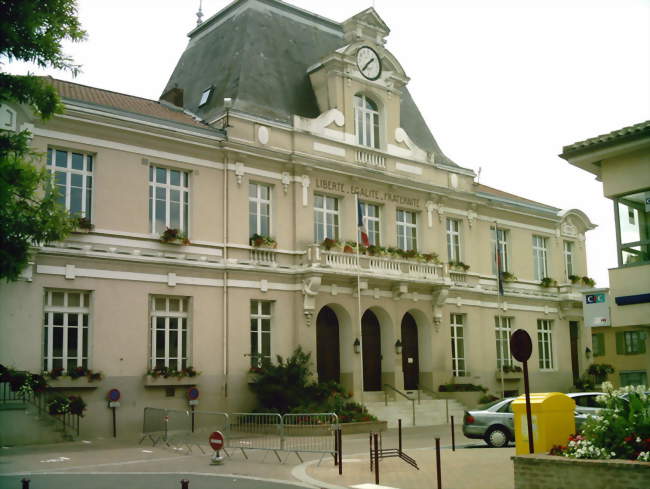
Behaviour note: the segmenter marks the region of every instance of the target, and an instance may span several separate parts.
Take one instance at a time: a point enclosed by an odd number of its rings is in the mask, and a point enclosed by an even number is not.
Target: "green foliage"
[[[316,413],[333,412],[337,414],[340,422],[365,421],[377,419],[368,413],[365,407],[351,400],[351,395],[345,391],[341,385],[332,381],[321,383],[312,381],[310,353],[304,353],[300,347],[290,356],[285,360],[278,355],[276,363],[266,362],[259,370],[257,379],[249,386],[257,397],[258,405],[255,412],[268,413]]]
[[[594,287],[596,284],[595,280],[587,276],[583,276],[581,279],[582,282],[585,286],[590,287]]]
[[[584,372],[575,382],[575,390],[582,392],[587,392],[595,390],[595,383],[592,376]]]
[[[517,279],[517,278],[514,274],[510,272],[504,271],[502,274],[503,280],[507,282],[512,281],[516,281]]]
[[[583,425],[583,434],[570,437],[567,446],[557,447],[552,451],[556,454],[571,458],[607,459],[611,458],[633,460],[650,461],[650,398],[646,392],[646,386],[628,386],[615,391],[610,383],[606,382],[602,385],[606,394],[597,399],[604,406],[598,416],[589,416]]]
[[[255,247],[276,248],[277,244],[276,240],[269,236],[257,234],[256,233],[251,236],[250,241],[250,245]]]
[[[541,287],[548,288],[557,286],[557,282],[555,279],[548,277],[544,277],[539,284]]]
[[[499,399],[499,397],[490,394],[486,394],[481,397],[478,402],[479,405],[486,404],[488,404],[495,401]]]
[[[477,385],[469,383],[449,383],[447,384],[443,384],[439,386],[439,392],[469,392],[476,391],[487,392],[487,388],[481,385]]]
[[[58,203],[56,194],[50,187],[50,178],[46,170],[37,168],[34,164],[39,155],[29,150],[30,133],[26,131],[15,133],[0,129],[0,279],[17,280],[22,269],[28,264],[30,247],[63,239],[75,226],[73,219]],[[68,70],[76,74],[78,68],[71,59],[62,53],[62,40],[80,41],[86,37],[76,17],[76,3],[72,0],[0,0],[0,59],[30,61],[40,66]],[[11,102],[30,106],[38,117],[46,119],[62,111],[62,105],[54,88],[42,78],[34,76],[15,76],[0,72],[0,103]]]
[[[466,264],[461,261],[450,261],[448,264],[450,269],[455,270],[460,270],[464,272],[468,271],[470,268],[470,266]]]
[[[613,366],[609,364],[599,364],[595,363],[590,365],[587,371],[588,374],[594,376],[597,382],[601,382],[607,378],[607,375],[616,372]]]

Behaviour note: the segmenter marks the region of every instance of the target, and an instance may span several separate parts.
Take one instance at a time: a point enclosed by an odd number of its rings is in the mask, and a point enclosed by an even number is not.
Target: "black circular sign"
[[[521,362],[525,362],[530,358],[532,351],[532,341],[530,336],[524,329],[518,329],[511,335],[510,344],[511,353],[515,359]]]

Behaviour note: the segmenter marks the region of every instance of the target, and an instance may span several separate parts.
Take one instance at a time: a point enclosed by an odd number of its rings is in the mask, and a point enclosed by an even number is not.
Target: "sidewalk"
[[[159,444],[153,448],[147,441],[138,446],[137,441],[104,439],[25,447],[0,447],[0,487],[18,487],[6,477],[11,473],[13,482],[28,473],[35,480],[42,474],[78,474],[89,474],[85,488],[100,487],[99,482],[104,474],[114,477],[119,474],[133,474],[133,481],[164,473],[174,480],[180,480],[185,474],[191,480],[190,489],[201,487],[220,487],[216,481],[212,484],[203,480],[192,485],[192,474],[205,474],[194,478],[223,475],[289,482],[303,487],[344,488],[366,483],[374,483],[374,473],[369,471],[367,435],[348,435],[343,437],[343,476],[338,476],[338,470],[330,456],[324,457],[320,464],[317,454],[301,454],[305,462],[301,463],[295,454],[283,454],[283,464],[279,463],[273,452],[247,450],[248,460],[239,451],[230,452],[223,465],[213,466],[209,464],[212,453],[206,443],[204,454],[195,446],[190,453],[187,449],[172,448]],[[441,437],[443,489],[510,489],[514,487],[511,457],[514,453],[514,448],[488,449],[482,441],[467,440],[457,429],[456,438],[458,444],[474,448],[459,448],[453,453],[450,448],[451,438],[448,426],[408,428],[403,430],[403,450],[418,461],[419,471],[399,459],[393,458],[380,461],[380,482],[382,486],[406,489],[436,489],[435,437]],[[383,434],[383,448],[397,448],[397,431],[392,429]],[[149,479],[150,487],[163,488]]]

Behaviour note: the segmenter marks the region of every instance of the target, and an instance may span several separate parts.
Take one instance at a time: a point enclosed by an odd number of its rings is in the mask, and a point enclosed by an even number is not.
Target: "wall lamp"
[[[232,98],[223,98],[223,103],[225,110],[225,122],[223,126],[222,127],[223,130],[227,130],[227,128],[232,127],[229,123],[229,114],[231,107],[232,109],[233,103]]]
[[[358,338],[356,338],[353,344],[353,348],[355,353],[357,354],[360,353],[361,349],[361,344]]]
[[[586,347],[585,350],[585,355],[588,360],[590,358],[592,354],[592,350],[588,347]]]
[[[395,344],[395,348],[396,354],[400,355],[402,352],[402,343],[400,339],[398,339]]]

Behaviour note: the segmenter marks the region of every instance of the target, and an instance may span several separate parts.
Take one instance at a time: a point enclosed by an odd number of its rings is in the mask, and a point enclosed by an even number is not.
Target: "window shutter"
[[[616,353],[620,355],[626,354],[625,353],[625,345],[624,332],[617,332],[616,335]]]
[[[639,335],[638,349],[638,353],[645,353],[646,351],[646,340],[647,336],[644,332],[640,332]]]

